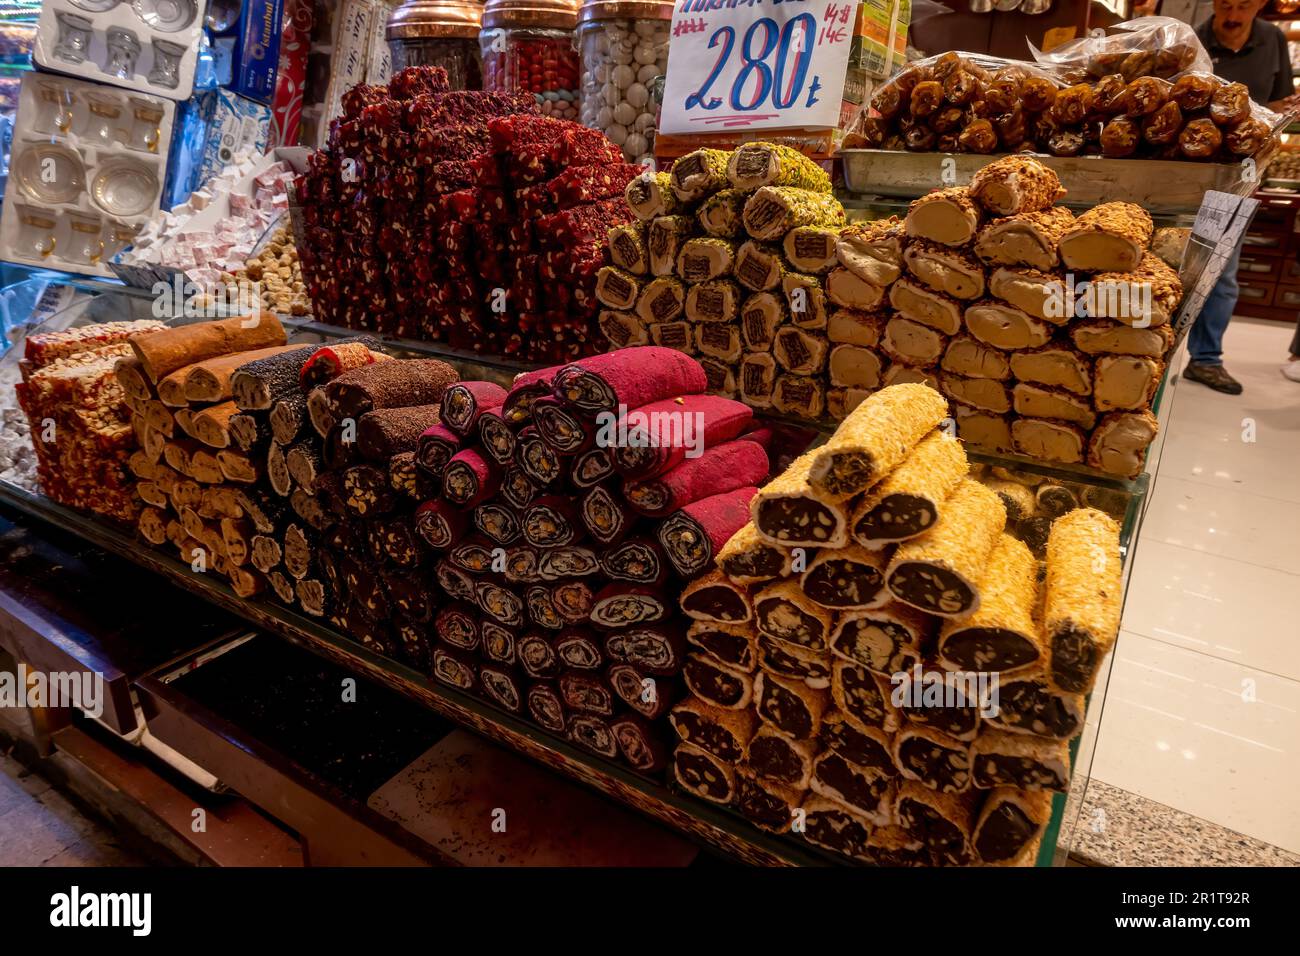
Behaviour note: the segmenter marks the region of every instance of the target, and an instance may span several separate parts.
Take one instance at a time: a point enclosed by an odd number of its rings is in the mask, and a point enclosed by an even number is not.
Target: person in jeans
[[[1291,381],[1300,383],[1300,320],[1298,320],[1296,330],[1291,343],[1289,361],[1281,367],[1282,374]]]
[[[1212,59],[1215,74],[1231,82],[1239,82],[1247,85],[1252,100],[1274,107],[1293,93],[1294,84],[1285,35],[1276,25],[1256,18],[1269,0],[1214,0],[1212,16],[1195,31]],[[1189,362],[1184,372],[1184,378],[1201,383],[1219,392],[1235,395],[1242,392],[1242,385],[1224,369],[1222,357],[1223,337],[1238,299],[1237,273],[1241,251],[1240,241],[1226,263],[1221,277],[1207,298],[1188,335]]]

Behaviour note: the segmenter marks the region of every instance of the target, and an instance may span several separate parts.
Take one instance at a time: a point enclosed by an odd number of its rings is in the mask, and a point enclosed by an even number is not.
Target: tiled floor
[[[142,861],[118,845],[114,834],[84,814],[44,780],[7,755],[0,753],[0,866],[139,866]]]
[[[1300,820],[1293,797],[1300,780],[1300,613],[1300,386],[1279,374],[1293,330],[1284,324],[1235,317],[1225,339],[1226,365],[1245,387],[1243,396],[1223,396],[1193,382],[1178,383],[1153,493],[1135,554],[1121,635],[1109,683],[1092,772],[1095,779],[1291,851],[1300,851]],[[1157,823],[1149,839],[1160,840]]]

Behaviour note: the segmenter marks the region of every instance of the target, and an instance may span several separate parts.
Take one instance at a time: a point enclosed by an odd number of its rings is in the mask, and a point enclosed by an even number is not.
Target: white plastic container
[[[30,73],[23,76],[13,137],[9,179],[0,226],[0,259],[91,275],[112,276],[107,263],[117,251],[129,244],[140,226],[154,215],[160,199],[176,104],[159,97],[48,74]]]
[[[192,93],[206,0],[45,0],[41,8],[33,55],[36,62],[46,69],[182,101],[188,99]]]

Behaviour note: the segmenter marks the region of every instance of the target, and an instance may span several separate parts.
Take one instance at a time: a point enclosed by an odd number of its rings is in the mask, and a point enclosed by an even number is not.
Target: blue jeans
[[[1188,333],[1189,358],[1192,363],[1215,366],[1222,366],[1222,345],[1224,334],[1238,299],[1239,289],[1237,275],[1242,246],[1240,241],[1226,262],[1223,272],[1204,302],[1202,309]]]

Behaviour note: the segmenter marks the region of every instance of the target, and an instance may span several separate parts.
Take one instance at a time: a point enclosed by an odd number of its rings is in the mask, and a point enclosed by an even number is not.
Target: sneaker
[[[1300,359],[1292,359],[1281,367],[1282,374],[1291,381],[1300,382]]]
[[[1228,373],[1222,365],[1212,365],[1189,363],[1186,367],[1183,374],[1185,379],[1198,382],[1214,390],[1225,394],[1234,395],[1242,394],[1243,386]]]

